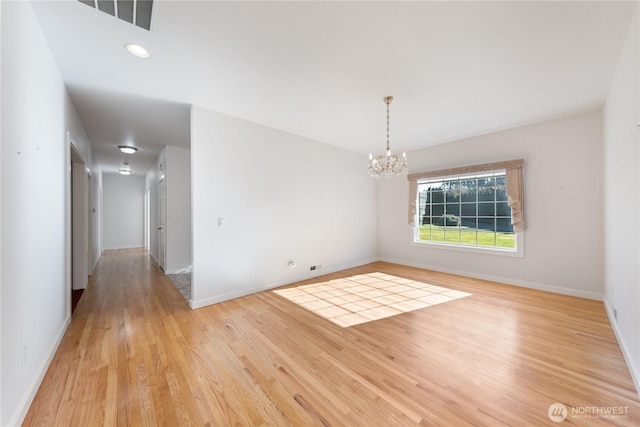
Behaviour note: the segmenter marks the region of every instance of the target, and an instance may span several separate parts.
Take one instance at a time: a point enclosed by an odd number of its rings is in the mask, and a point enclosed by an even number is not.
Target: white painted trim
[[[613,310],[609,301],[605,298],[603,301],[606,313],[615,335],[618,343],[620,347],[627,366],[628,368],[636,389],[636,393],[640,396],[640,372],[637,371],[631,361],[630,353],[621,333],[620,332],[615,318],[613,315]]]
[[[157,266],[159,267],[159,262],[156,256],[153,252],[149,251],[148,252],[149,254]]]
[[[504,284],[523,287],[538,290],[578,297],[601,301],[603,296],[600,294],[544,284],[526,281],[509,279],[497,276],[479,274],[461,270],[442,268],[437,266],[425,264],[408,262],[401,260],[386,258],[380,258],[379,261],[381,261],[429,270],[468,277],[496,282]]]
[[[326,269],[324,267],[316,273],[297,277],[275,282],[258,287],[244,289],[233,292],[212,297],[200,300],[190,300],[189,302],[191,309],[196,309],[229,300],[272,289],[294,283],[333,273],[347,269],[357,267],[378,261],[378,258],[371,258],[348,264]]]
[[[143,249],[145,248],[139,245],[132,245],[130,246],[124,246],[112,247],[108,247],[103,249],[104,251],[111,250],[133,249]]]
[[[39,368],[22,401],[18,406],[18,410],[13,417],[9,425],[18,426],[22,424],[35,397],[49,367],[64,336],[71,321],[71,316],[69,315],[65,320],[53,343],[49,350],[48,355]]]
[[[91,269],[90,274],[92,275],[95,270],[96,267],[100,259],[102,254],[98,254],[95,260]]]
[[[178,268],[171,269],[165,270],[165,274],[186,274],[191,273],[192,269],[190,264],[189,266]]]
[[[602,301],[603,296],[597,293],[581,291],[573,289],[526,281],[508,279],[497,276],[478,274],[460,270],[448,269],[426,264],[408,262],[401,260],[386,258],[374,258],[355,263],[324,270],[316,274],[301,276],[281,281],[276,282],[259,287],[249,288],[200,300],[191,300],[190,305],[192,309],[196,309],[221,302],[249,295],[255,293],[271,289],[339,271],[364,265],[378,261],[386,262],[429,270],[495,282],[499,283],[571,296],[580,297],[600,301]]]

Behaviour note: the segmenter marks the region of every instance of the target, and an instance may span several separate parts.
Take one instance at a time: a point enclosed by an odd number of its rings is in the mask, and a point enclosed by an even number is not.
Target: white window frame
[[[419,239],[420,226],[419,215],[419,192],[416,192],[416,209],[414,226],[411,229],[411,239],[410,244],[411,246],[461,252],[485,254],[524,258],[524,231],[514,232],[515,238],[515,249],[507,248],[469,245],[440,242],[427,241]],[[469,174],[459,174],[448,176],[434,177],[426,179],[420,179],[416,182],[418,186],[427,182],[436,182],[440,180],[471,179],[492,174],[505,172],[504,168],[499,170],[487,171]]]

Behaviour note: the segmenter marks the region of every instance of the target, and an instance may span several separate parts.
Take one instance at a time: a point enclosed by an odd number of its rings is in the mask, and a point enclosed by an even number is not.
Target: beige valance
[[[524,164],[524,159],[517,159],[519,160],[514,160],[476,165],[430,171],[409,174],[407,178],[409,181],[429,178],[465,175],[466,174],[502,170],[506,170],[522,168]]]
[[[506,187],[508,203],[512,210],[512,223],[515,232],[524,231],[524,199],[523,172],[524,160],[521,159],[507,161],[490,163],[469,166],[414,173],[408,175],[409,185],[409,206],[408,217],[410,225],[415,226],[415,217],[417,209],[417,183],[419,179],[436,178],[442,178],[450,176],[458,176],[468,174],[501,170],[506,170]]]

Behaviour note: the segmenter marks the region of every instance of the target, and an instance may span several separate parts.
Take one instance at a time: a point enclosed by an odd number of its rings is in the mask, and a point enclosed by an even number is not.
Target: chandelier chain
[[[386,149],[388,153],[390,149],[390,100],[387,100],[386,103]]]

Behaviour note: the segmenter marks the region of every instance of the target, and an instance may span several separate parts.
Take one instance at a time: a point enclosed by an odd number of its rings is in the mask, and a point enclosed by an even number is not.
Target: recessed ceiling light
[[[133,172],[129,169],[120,169],[119,172],[120,174],[125,175],[131,175]]]
[[[123,145],[119,145],[118,147],[121,152],[127,154],[131,154],[135,153],[138,149],[136,147]]]
[[[140,58],[145,58],[145,59],[150,57],[150,53],[143,47],[139,45],[131,43],[130,43],[125,46],[128,52],[133,55]]]

